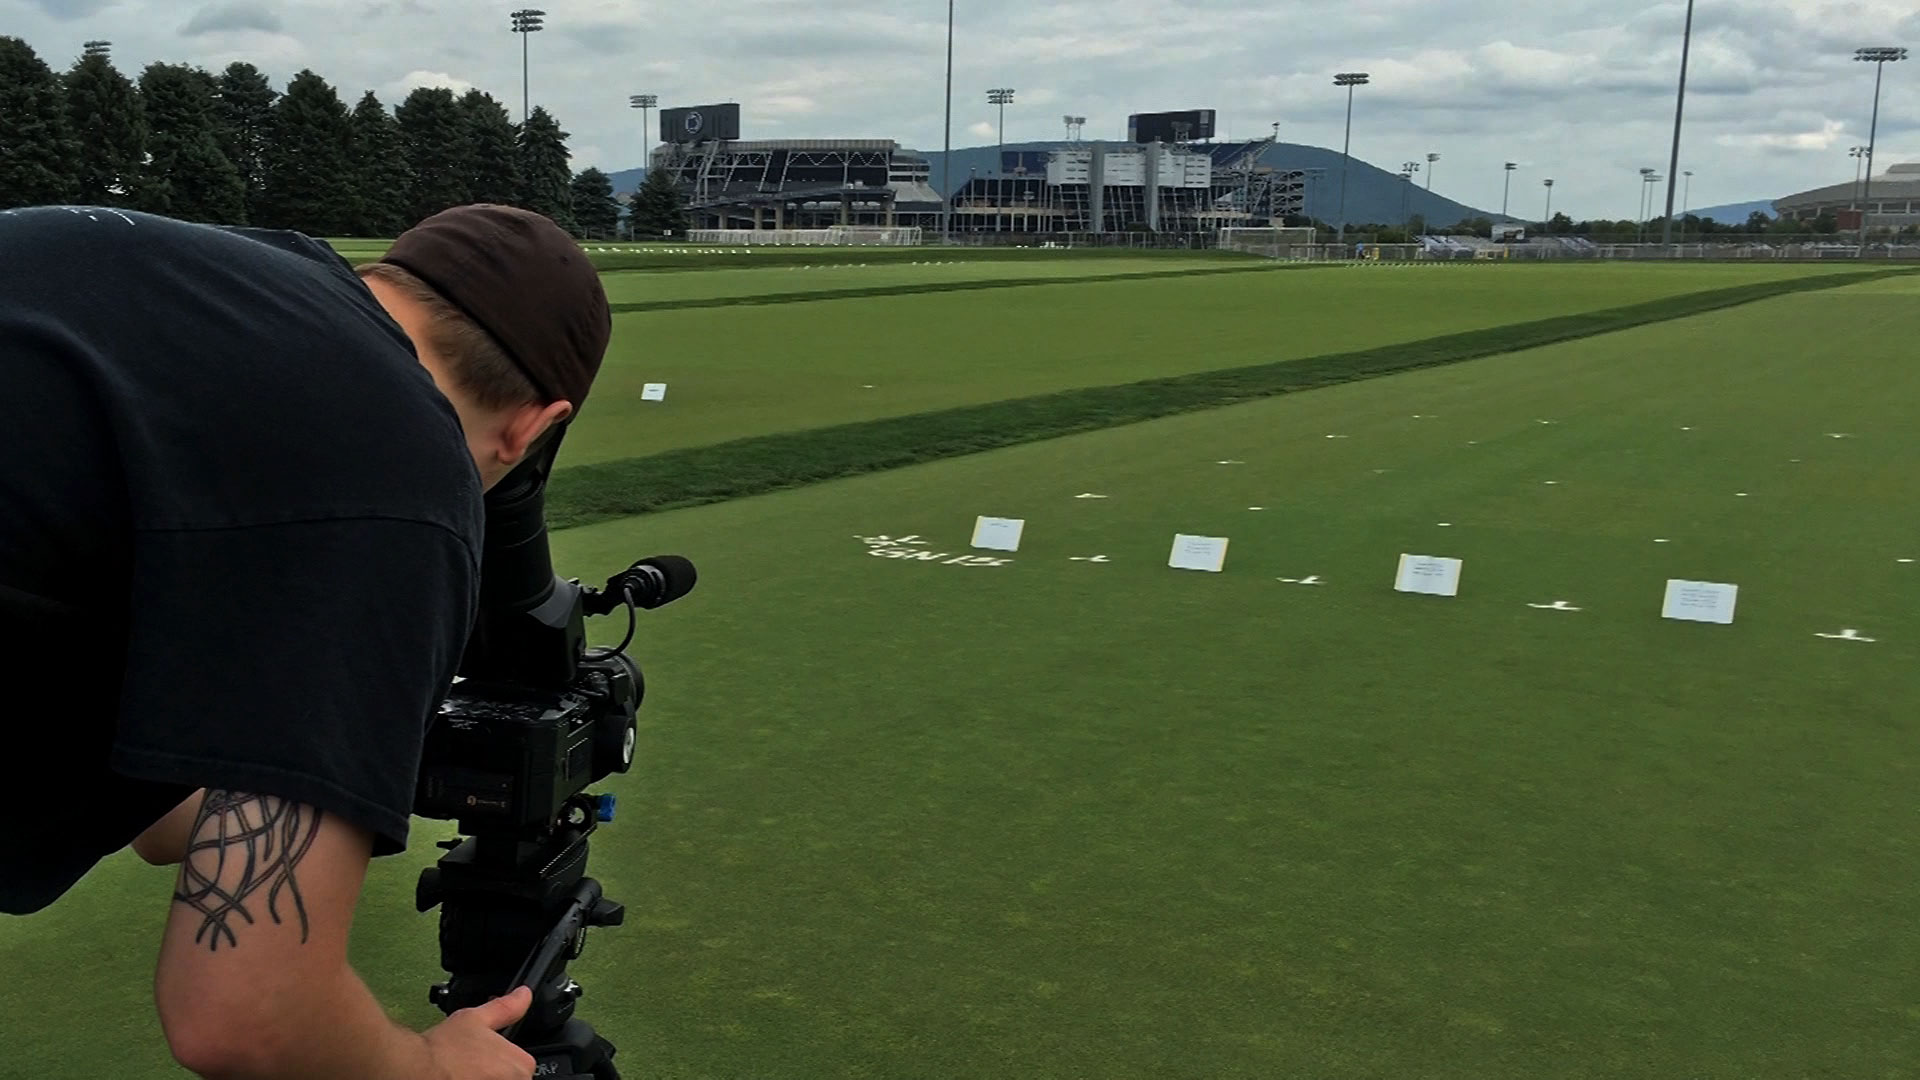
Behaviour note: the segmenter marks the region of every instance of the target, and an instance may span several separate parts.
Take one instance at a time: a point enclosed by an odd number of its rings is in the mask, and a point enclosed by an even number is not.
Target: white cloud
[[[451,90],[457,97],[474,88],[474,84],[446,73],[426,70],[413,70],[398,79],[388,83],[377,92],[391,105],[397,104],[413,90],[422,88],[435,89],[443,88]]]
[[[996,137],[997,129],[993,122],[981,121],[969,125],[966,130],[970,134],[978,138],[991,139]]]

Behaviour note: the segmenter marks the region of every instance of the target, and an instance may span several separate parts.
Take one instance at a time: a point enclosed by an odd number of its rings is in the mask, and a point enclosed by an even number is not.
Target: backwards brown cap
[[[547,401],[569,400],[577,414],[602,361],[612,332],[609,306],[597,272],[581,247],[549,218],[533,212],[500,205],[476,204],[449,209],[424,220],[400,236],[382,260],[412,273],[489,333]]]

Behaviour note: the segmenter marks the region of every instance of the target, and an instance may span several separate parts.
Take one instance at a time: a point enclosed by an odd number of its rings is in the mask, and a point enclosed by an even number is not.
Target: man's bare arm
[[[191,827],[161,950],[155,988],[162,1024],[175,1055],[186,1067],[206,1077],[284,1080],[347,1076],[377,1080],[436,1076],[436,1064],[425,1039],[392,1023],[347,964],[346,942],[371,852],[371,836],[363,830],[292,800],[213,789],[206,792]]]

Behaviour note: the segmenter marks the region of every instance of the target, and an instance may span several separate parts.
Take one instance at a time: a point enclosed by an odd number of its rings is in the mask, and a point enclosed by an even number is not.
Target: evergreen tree
[[[459,101],[466,125],[467,161],[469,165],[467,184],[469,201],[480,203],[511,204],[516,202],[521,188],[517,147],[518,131],[503,105],[490,96],[476,89],[468,91]]]
[[[416,88],[395,111],[407,174],[408,217],[415,222],[451,207],[471,202],[468,184],[467,145],[465,115],[450,90],[443,88]]]
[[[412,223],[408,216],[410,195],[404,145],[398,124],[373,92],[367,91],[351,114],[351,159],[355,172],[357,192],[357,212],[350,224],[349,233],[356,236],[395,237]]]
[[[571,184],[570,201],[579,236],[597,239],[611,239],[618,227],[622,207],[614,197],[611,179],[598,168],[589,167],[574,177]]]
[[[332,86],[311,70],[301,70],[274,106],[264,161],[266,186],[262,224],[272,227],[294,229],[320,236],[339,235],[347,230],[354,216],[352,172],[348,156],[350,133],[348,112]]]
[[[643,183],[633,196],[630,211],[634,234],[639,236],[682,235],[688,226],[681,194],[673,183],[670,173],[663,169],[650,169]]]
[[[73,167],[76,179],[75,201],[89,205],[128,207],[135,205],[137,184],[145,154],[146,132],[142,104],[132,82],[116,70],[104,51],[82,56],[63,79],[68,127],[77,141]]]
[[[262,221],[266,183],[266,152],[271,133],[273,107],[278,95],[262,72],[249,63],[233,62],[218,76],[218,137],[221,151],[235,166],[243,182],[245,209],[243,221]]]
[[[74,145],[67,127],[62,91],[58,77],[22,38],[0,36],[0,207],[53,204],[71,201],[75,190]]]
[[[569,232],[575,229],[570,203],[572,175],[566,141],[569,136],[543,107],[535,107],[520,132],[519,155],[522,186],[519,205],[547,216]]]
[[[143,71],[139,84],[148,130],[148,160],[144,168],[137,205],[146,210],[187,220],[220,224],[244,223],[246,187],[241,175],[219,146],[218,87],[212,75],[200,68],[154,62]]]

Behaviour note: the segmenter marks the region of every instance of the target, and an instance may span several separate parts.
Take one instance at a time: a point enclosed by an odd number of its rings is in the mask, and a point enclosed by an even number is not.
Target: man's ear
[[[498,452],[501,463],[510,469],[521,461],[541,435],[555,425],[563,422],[571,416],[573,408],[569,401],[557,401],[543,406],[529,404],[518,407],[509,416],[505,427],[501,432],[501,440]]]

